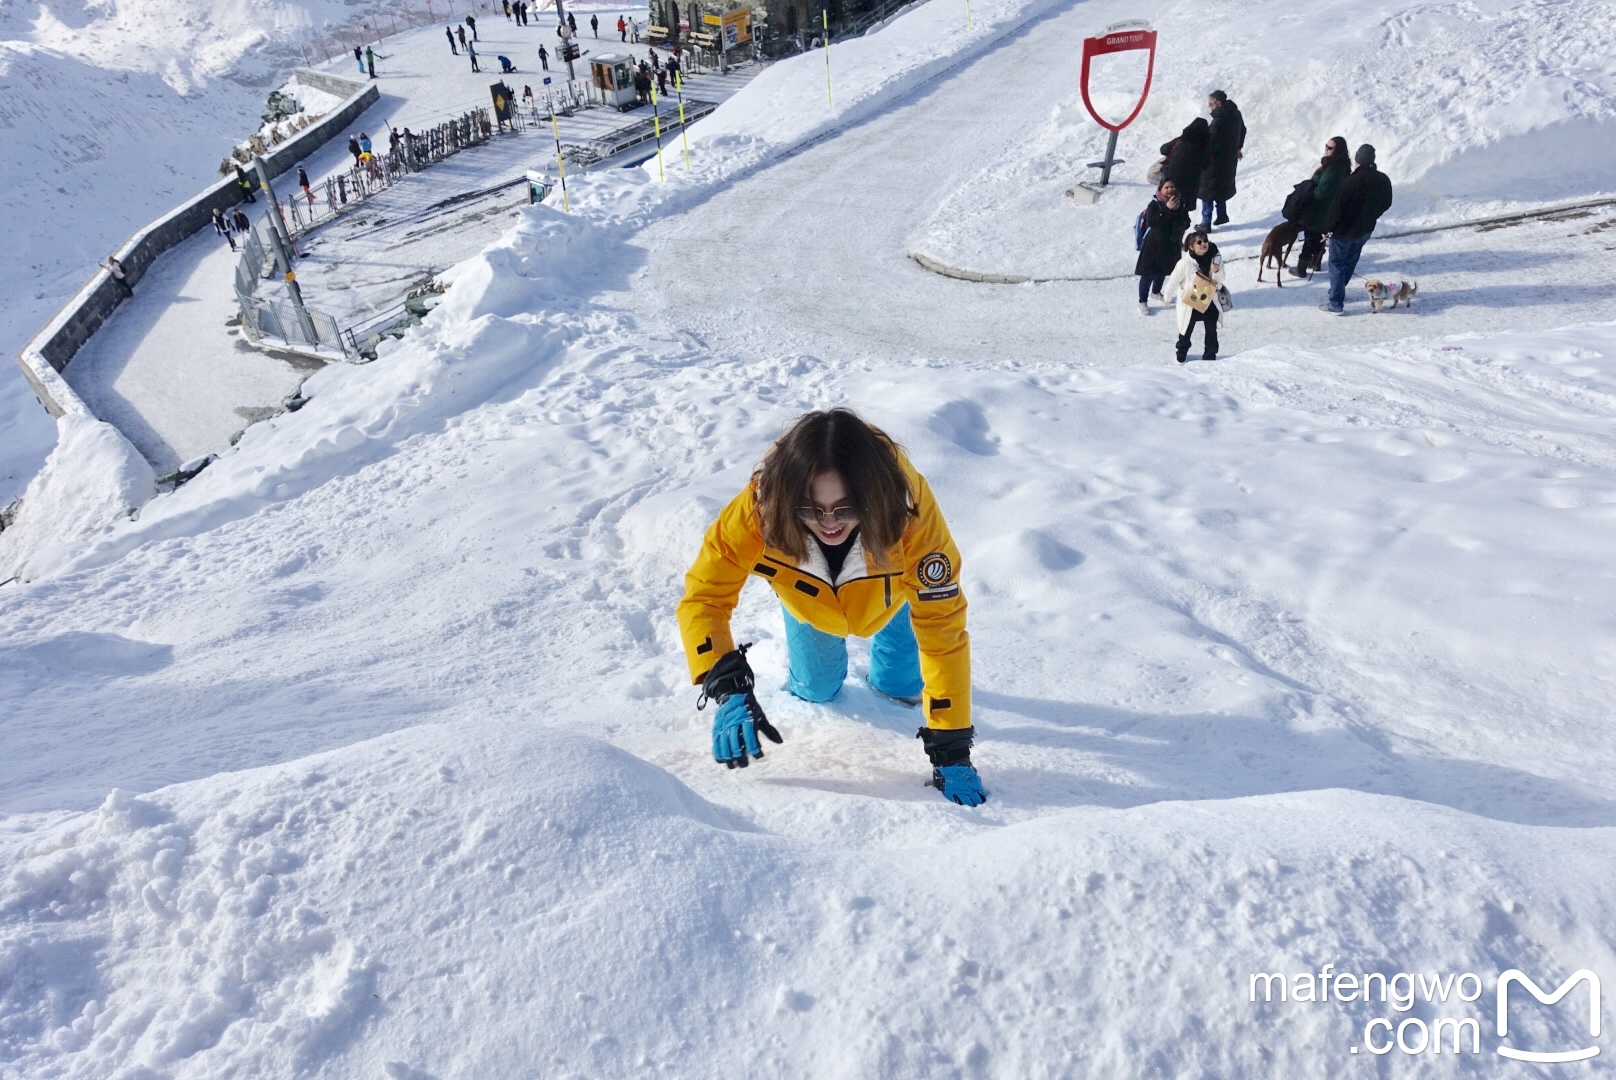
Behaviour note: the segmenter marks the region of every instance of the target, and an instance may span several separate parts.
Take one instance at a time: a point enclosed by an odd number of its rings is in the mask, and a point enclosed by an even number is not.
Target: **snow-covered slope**
[[[1616,841],[1616,581],[1607,550],[1616,508],[1616,324],[1339,347],[1276,345],[1181,369],[1127,354],[1103,368],[983,357],[717,350],[677,320],[651,321],[646,244],[705,261],[746,199],[697,206],[689,245],[637,223],[670,211],[644,169],[579,179],[575,215],[529,206],[503,241],[461,265],[437,312],[372,365],[321,372],[303,409],[253,427],[229,456],[95,543],[53,551],[31,585],[0,588],[0,735],[24,752],[0,757],[0,1070],[31,1075],[772,1076],[1497,1075],[1491,991],[1510,966],[1551,988],[1580,967],[1616,980],[1616,921],[1604,881]],[[671,615],[700,532],[782,427],[805,409],[845,401],[894,432],[932,482],[963,552],[987,807],[966,812],[926,788],[914,713],[853,679],[827,706],[788,697],[777,601],[749,586],[735,617],[786,743],[742,773],[712,764]],[[1477,995],[1443,1001],[1252,1002],[1249,975],[1319,971],[1476,975]],[[1477,1053],[1374,1064],[1372,1019],[1477,1018]],[[1514,1014],[1509,1045],[1547,1051],[1586,1046],[1587,1026],[1566,1006]],[[709,177],[745,196],[748,171],[790,142],[764,135]],[[804,199],[800,228],[825,228],[825,198]],[[885,69],[854,74],[872,88],[906,77]],[[1090,321],[1140,317],[1096,303]],[[798,340],[814,318],[780,311]]]
[[[1118,140],[1117,188],[1094,206],[1079,207],[1064,195],[1076,181],[1099,177],[1085,165],[1104,157],[1105,132],[1088,116],[1080,98],[1075,60],[1052,71],[1021,112],[1027,127],[1015,146],[941,203],[911,248],[955,268],[1032,277],[1127,275],[1133,267],[1131,222],[1151,196],[1144,170],[1195,115],[1206,115],[1206,95],[1223,88],[1243,111],[1249,132],[1230,213],[1236,222],[1264,225],[1218,243],[1233,254],[1254,254],[1293,184],[1311,174],[1330,136],[1377,146],[1379,165],[1397,184],[1397,201],[1382,230],[1446,223],[1552,202],[1616,195],[1616,2],[1364,3],[1348,0],[1306,4],[1212,4],[1189,0],[1146,11],[1160,34],[1153,87],[1143,111]],[[1144,80],[1142,52],[1095,64],[1096,104],[1114,117],[1127,114]],[[1096,0],[1077,9],[1092,20],[1087,32],[1141,13],[1136,3]]]

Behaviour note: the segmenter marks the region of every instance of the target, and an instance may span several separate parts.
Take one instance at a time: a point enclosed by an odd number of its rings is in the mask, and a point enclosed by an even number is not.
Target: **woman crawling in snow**
[[[918,731],[933,769],[932,783],[951,801],[976,806],[987,797],[969,757],[973,739],[966,604],[959,585],[960,557],[928,484],[889,437],[845,408],[805,414],[771,447],[757,472],[708,530],[700,553],[688,574],[678,619],[693,680],[704,687],[698,708],[710,699],[718,704],[713,730],[714,759],[733,769],[763,755],[758,735],[781,742],[754,695],[755,677],[730,631],[730,618],[749,573],[766,580],[781,599],[789,659],[788,691],[805,701],[824,702],[835,696],[847,675],[847,635],[871,638],[869,683],[877,692],[923,708],[927,725]]]

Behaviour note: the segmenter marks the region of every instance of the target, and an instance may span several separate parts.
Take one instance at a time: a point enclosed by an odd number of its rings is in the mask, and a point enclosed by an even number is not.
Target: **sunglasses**
[[[805,523],[818,523],[828,528],[840,524],[855,524],[861,519],[857,510],[854,506],[842,505],[826,510],[811,505],[796,507],[797,518]]]

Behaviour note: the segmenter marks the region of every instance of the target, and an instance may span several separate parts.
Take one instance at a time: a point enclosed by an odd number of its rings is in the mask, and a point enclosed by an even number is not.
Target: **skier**
[[[359,159],[363,149],[356,136],[350,135],[347,148],[349,153],[353,156],[356,167],[359,163]]]
[[[620,15],[616,26],[619,31],[621,41],[626,43],[627,39],[627,24],[624,17]]]
[[[598,33],[599,23],[598,15],[592,14],[590,21],[593,36],[598,39],[599,35]]]
[[[1303,224],[1305,231],[1302,252],[1297,263],[1289,272],[1296,277],[1304,277],[1311,271],[1317,271],[1321,265],[1326,245],[1326,218],[1333,204],[1336,193],[1351,171],[1346,140],[1340,136],[1335,136],[1325,145],[1325,153],[1313,175],[1312,202]]]
[[[467,46],[466,30],[464,26],[457,26],[456,31],[461,47],[463,48]]]
[[[474,73],[480,73],[480,68],[476,52],[473,44],[467,42],[466,51],[470,59],[471,68]]]
[[[468,13],[464,21],[466,26],[471,30],[474,41],[481,41],[477,35],[476,26],[476,20],[474,14]]]
[[[359,71],[363,74],[365,70],[362,47],[357,44],[354,48],[354,55]]]
[[[1139,278],[1138,289],[1139,308],[1142,314],[1149,314],[1149,298],[1165,304],[1162,290],[1164,281],[1177,265],[1183,235],[1190,225],[1190,212],[1183,206],[1178,188],[1172,180],[1163,180],[1154,198],[1142,213],[1139,225],[1142,230],[1135,270]]]
[[[222,208],[215,208],[212,213],[212,224],[218,234],[226,239],[233,253],[237,249],[228,223],[225,218]]]
[[[1376,150],[1371,144],[1362,144],[1353,156],[1357,167],[1342,184],[1323,223],[1330,234],[1328,249],[1330,280],[1328,302],[1319,306],[1322,311],[1334,315],[1344,314],[1345,289],[1354,272],[1363,248],[1380,218],[1393,204],[1393,191],[1390,179],[1376,168]]]
[[[369,79],[376,79],[375,64],[375,55],[371,46],[367,45],[365,48],[364,53],[368,69]]]
[[[542,70],[548,72],[549,68],[548,59],[549,55],[544,45],[541,43],[538,50],[538,54],[541,62]]]
[[[449,27],[445,27],[445,32],[451,47],[452,54],[459,55],[458,50],[453,32]]]
[[[1202,175],[1200,188],[1202,228],[1209,231],[1215,225],[1228,224],[1227,203],[1236,193],[1236,171],[1243,152],[1246,131],[1240,111],[1223,90],[1215,90],[1209,95],[1207,103],[1212,117],[1209,129],[1208,160]]]
[[[1203,360],[1215,361],[1219,344],[1217,329],[1220,307],[1215,297],[1210,301],[1203,312],[1188,302],[1188,295],[1198,276],[1210,280],[1215,288],[1223,282],[1222,254],[1203,229],[1196,229],[1185,237],[1183,244],[1184,254],[1165,284],[1163,292],[1168,301],[1177,296],[1177,324],[1180,331],[1176,348],[1176,359],[1179,364],[1186,363],[1194,326],[1198,321],[1205,325]]]
[[[987,798],[970,758],[972,740],[966,603],[959,586],[960,557],[929,485],[890,438],[845,408],[804,415],[771,447],[747,486],[720,512],[688,574],[677,616],[693,681],[703,687],[697,706],[717,702],[713,725],[713,758],[730,768],[744,767],[762,752],[757,735],[781,742],[756,699],[752,669],[731,635],[730,618],[749,573],[758,575],[772,587],[783,605],[789,692],[807,701],[826,702],[837,694],[847,674],[847,635],[871,637],[869,683],[879,693],[922,708],[926,723],[918,732],[933,767],[932,782],[951,801],[975,807]]]

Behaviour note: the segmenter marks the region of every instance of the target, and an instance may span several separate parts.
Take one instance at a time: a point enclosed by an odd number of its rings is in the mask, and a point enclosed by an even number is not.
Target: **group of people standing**
[[[1223,260],[1209,233],[1230,221],[1226,206],[1237,192],[1236,179],[1247,132],[1240,110],[1221,89],[1208,96],[1209,117],[1195,117],[1178,136],[1161,147],[1162,160],[1152,171],[1158,184],[1154,197],[1136,221],[1138,301],[1141,314],[1150,315],[1150,303],[1176,303],[1179,335],[1175,354],[1179,363],[1186,362],[1195,325],[1204,325],[1203,359],[1215,359],[1219,347],[1218,321],[1233,305],[1223,281]],[[1345,138],[1331,138],[1307,188],[1296,185],[1306,197],[1287,207],[1287,218],[1303,232],[1303,250],[1291,275],[1301,277],[1321,269],[1328,248],[1330,291],[1321,309],[1331,314],[1343,314],[1346,285],[1355,270],[1361,251],[1381,215],[1392,205],[1391,181],[1376,169],[1374,146],[1363,144],[1349,162]],[[1191,208],[1200,199],[1200,224],[1193,230]]]
[[[251,227],[251,222],[238,204],[227,213],[223,208],[215,208],[212,212],[212,224],[217,234],[226,239],[232,251],[236,251],[235,235],[247,233]]]

